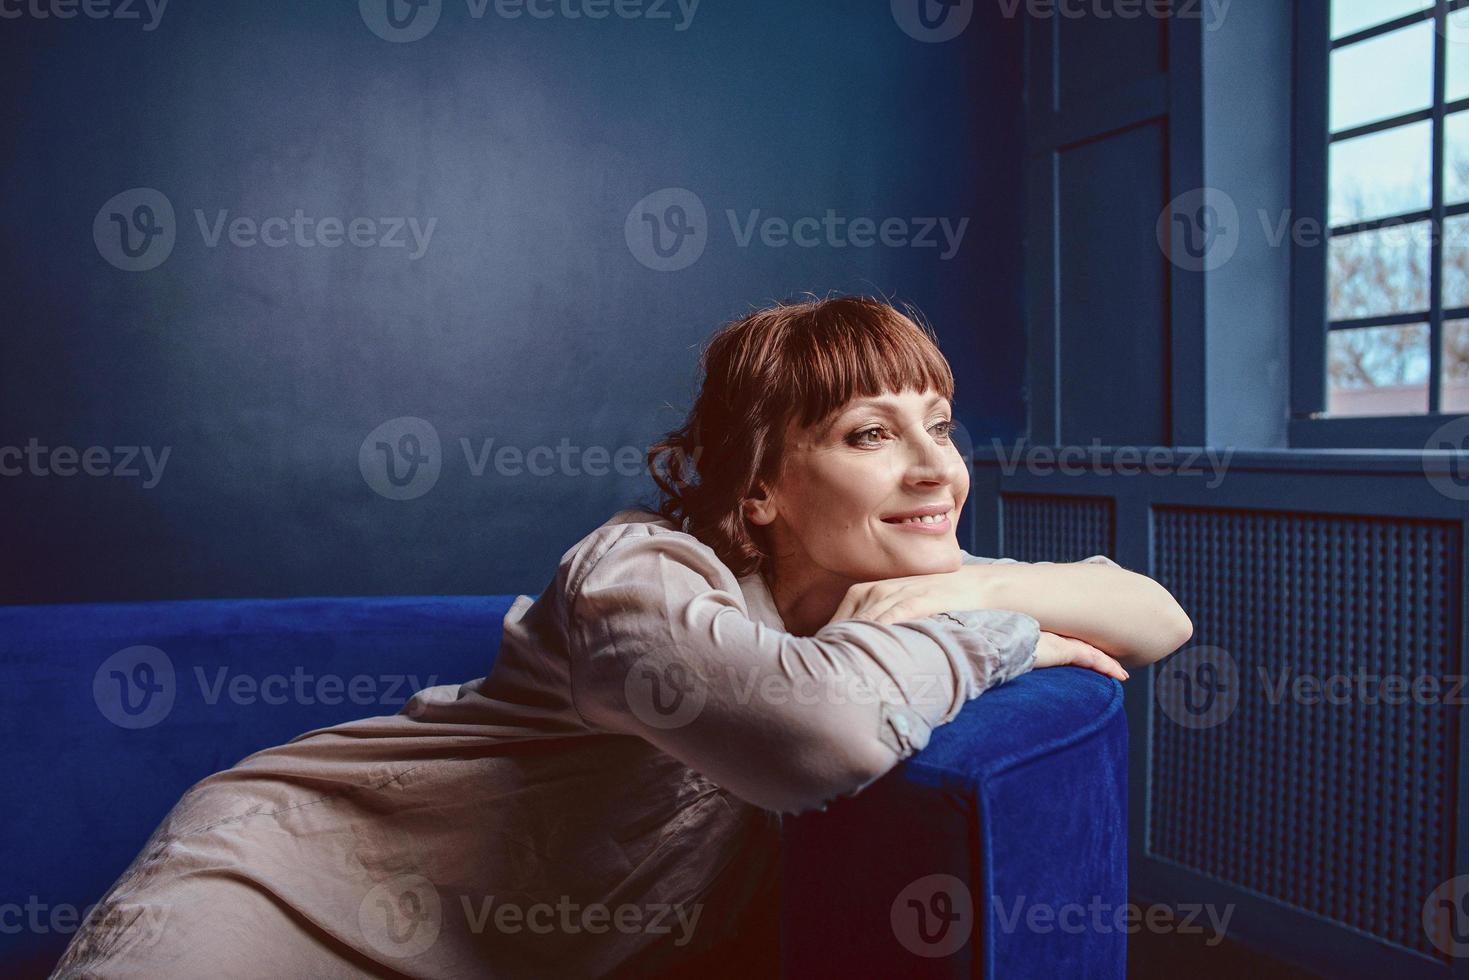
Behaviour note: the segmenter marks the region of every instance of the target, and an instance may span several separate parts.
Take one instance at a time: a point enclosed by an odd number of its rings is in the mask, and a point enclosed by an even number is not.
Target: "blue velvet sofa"
[[[66,945],[85,909],[102,895],[184,790],[201,777],[307,730],[359,717],[396,712],[418,687],[481,677],[493,663],[510,597],[294,599],[0,607],[0,737],[6,792],[0,848],[0,974],[44,977]],[[1126,734],[1119,683],[1077,668],[1055,668],[1029,674],[975,699],[920,752],[860,795],[786,822],[781,908],[783,958],[788,976],[1123,977],[1126,936],[1109,913],[1126,904]]]

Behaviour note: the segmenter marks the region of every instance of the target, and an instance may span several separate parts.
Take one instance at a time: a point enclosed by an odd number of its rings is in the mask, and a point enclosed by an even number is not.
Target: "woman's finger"
[[[876,595],[864,611],[864,618],[877,623],[889,623],[898,621],[902,616],[902,604],[905,597],[899,590],[895,589],[887,593]]]
[[[1065,646],[1069,664],[1087,668],[1122,681],[1129,679],[1130,675],[1113,657],[1091,644],[1079,639],[1058,634],[1055,638]]]
[[[913,592],[909,586],[885,583],[872,588],[865,603],[859,612],[861,618],[878,623],[891,623],[913,618]]]
[[[855,618],[861,599],[866,591],[865,585],[854,585],[848,589],[834,614],[828,622],[835,622]]]
[[[889,624],[920,618],[910,597],[895,597],[885,605],[873,617],[874,622]]]
[[[1095,648],[1091,648],[1086,656],[1092,669],[1121,680],[1127,680],[1130,675],[1116,660],[1105,653]]]

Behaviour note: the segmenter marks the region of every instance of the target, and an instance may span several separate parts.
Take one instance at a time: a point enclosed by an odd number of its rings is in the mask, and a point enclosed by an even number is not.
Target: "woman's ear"
[[[774,521],[776,514],[776,507],[772,496],[768,493],[763,485],[757,484],[751,494],[742,501],[742,510],[745,517],[753,524],[760,526],[766,526]]]

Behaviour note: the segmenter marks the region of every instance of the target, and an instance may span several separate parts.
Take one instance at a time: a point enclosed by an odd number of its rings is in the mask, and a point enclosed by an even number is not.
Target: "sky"
[[[1333,133],[1432,106],[1434,48],[1439,34],[1431,20],[1332,52],[1330,68],[1329,126]],[[1329,164],[1330,194],[1329,219],[1332,226],[1430,207],[1431,125],[1426,121],[1331,145]],[[1428,366],[1426,325],[1362,331],[1368,352],[1379,351],[1382,375],[1417,385],[1425,384]],[[1333,39],[1433,6],[1428,0],[1331,0],[1331,35]],[[1469,11],[1469,7],[1449,17],[1442,39],[1447,60],[1446,101],[1469,97]],[[1469,181],[1460,180],[1453,162],[1462,159],[1469,174],[1469,110],[1445,118],[1445,192],[1447,204],[1469,200]],[[1407,331],[1416,339],[1411,349],[1394,351],[1384,333]],[[1404,400],[1395,410],[1405,412],[1424,411],[1421,395],[1403,393]],[[1378,412],[1385,406],[1362,406],[1365,411]],[[1332,335],[1332,342],[1347,342],[1346,336]]]
[[[1435,26],[1430,20],[1332,52],[1331,59],[1330,128],[1335,132],[1431,106]],[[1427,207],[1429,202],[1430,126],[1425,122],[1333,145],[1331,152],[1331,223],[1336,224]],[[1332,36],[1339,37],[1429,6],[1424,0],[1332,0]],[[1446,36],[1448,101],[1469,97],[1469,11],[1468,7],[1450,16]],[[1446,121],[1446,151],[1448,158],[1469,160],[1469,112],[1452,115]],[[1469,185],[1451,176],[1445,185],[1448,204],[1469,200]],[[1354,186],[1363,189],[1363,200],[1355,202],[1348,189]]]

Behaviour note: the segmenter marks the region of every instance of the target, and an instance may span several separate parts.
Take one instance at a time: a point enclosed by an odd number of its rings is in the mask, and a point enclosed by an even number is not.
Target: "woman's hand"
[[[1041,630],[1037,644],[1034,669],[1068,665],[1086,668],[1125,682],[1131,676],[1115,659],[1096,647],[1082,640]]]
[[[939,613],[970,609],[992,608],[981,580],[973,571],[973,565],[955,572],[892,578],[860,583],[851,586],[829,622],[852,619],[888,624],[929,617]]]
[[[996,608],[984,586],[984,579],[974,574],[974,565],[956,572],[893,578],[861,583],[851,586],[829,622],[852,619],[888,624],[929,617],[939,613],[970,609]],[[1082,667],[1124,681],[1131,675],[1115,658],[1088,642],[1042,629],[1037,643],[1035,669],[1067,665]]]

